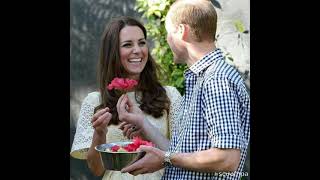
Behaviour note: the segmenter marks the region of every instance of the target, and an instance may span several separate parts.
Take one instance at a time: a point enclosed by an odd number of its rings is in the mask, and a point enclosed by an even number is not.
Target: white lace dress
[[[79,159],[86,159],[88,150],[91,145],[94,130],[90,122],[94,113],[94,108],[100,104],[101,97],[99,92],[93,92],[89,93],[82,103],[74,139],[70,153],[72,157]],[[174,112],[177,112],[178,107],[180,104],[181,98],[180,94],[175,87],[165,86],[166,91],[171,103],[169,115],[165,112],[163,116],[159,118],[155,118],[150,115],[146,114],[145,115],[152,124],[159,129],[162,134],[170,139],[171,134],[174,124],[173,120],[175,115]],[[135,176],[131,175],[128,173],[121,173],[120,171],[116,171],[106,170],[102,180],[153,180],[160,179],[163,173],[163,169],[153,173]],[[122,141],[129,140],[124,136],[119,128],[118,129],[119,125],[109,125],[108,128],[108,132],[106,135],[106,142]],[[128,92],[128,96],[134,104],[138,104],[135,98],[134,92]]]

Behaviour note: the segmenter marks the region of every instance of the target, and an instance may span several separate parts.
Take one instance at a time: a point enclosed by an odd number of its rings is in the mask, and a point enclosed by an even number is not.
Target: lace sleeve
[[[86,159],[88,150],[91,145],[93,136],[94,130],[91,125],[91,120],[94,113],[94,109],[98,104],[99,106],[99,93],[95,92],[89,94],[88,95],[84,100],[81,106],[75,135],[70,154],[73,157],[79,159]]]
[[[167,93],[171,103],[170,106],[169,117],[169,124],[168,122],[169,130],[169,139],[171,139],[171,136],[176,126],[175,123],[176,122],[175,120],[177,116],[177,112],[179,112],[181,100],[182,100],[181,94],[179,92],[175,87],[170,86],[166,86]]]

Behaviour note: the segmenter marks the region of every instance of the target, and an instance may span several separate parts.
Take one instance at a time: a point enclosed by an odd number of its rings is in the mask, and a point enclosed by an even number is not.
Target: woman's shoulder
[[[181,97],[181,95],[179,91],[178,91],[176,87],[172,86],[164,86],[165,90],[166,90],[167,94],[169,97],[170,98],[176,96]]]
[[[92,104],[96,105],[100,103],[101,99],[101,97],[100,92],[96,91],[88,93],[86,97],[84,98],[84,102],[91,104]]]
[[[167,85],[168,86],[164,86],[165,90],[168,92],[178,92],[179,94],[179,92],[176,87]]]

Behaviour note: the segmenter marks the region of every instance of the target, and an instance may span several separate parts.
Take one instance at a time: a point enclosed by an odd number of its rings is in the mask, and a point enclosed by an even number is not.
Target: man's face
[[[173,25],[170,19],[168,14],[165,23],[165,25],[167,33],[167,41],[169,46],[173,53],[174,58],[173,60],[175,64],[181,64],[185,63],[183,56],[184,55],[182,43],[181,45],[181,39],[178,38],[178,30],[177,26]]]

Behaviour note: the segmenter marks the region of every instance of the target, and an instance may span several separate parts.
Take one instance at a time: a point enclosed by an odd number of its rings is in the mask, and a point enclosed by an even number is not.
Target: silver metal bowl
[[[142,158],[145,154],[146,153],[141,151],[131,152],[111,152],[106,150],[106,149],[110,149],[112,146],[117,145],[121,147],[125,146],[134,142],[131,141],[127,141],[123,142],[115,142],[104,144],[99,145],[94,148],[100,153],[100,155],[104,168],[110,170],[114,170],[119,171],[123,168],[133,163]]]

